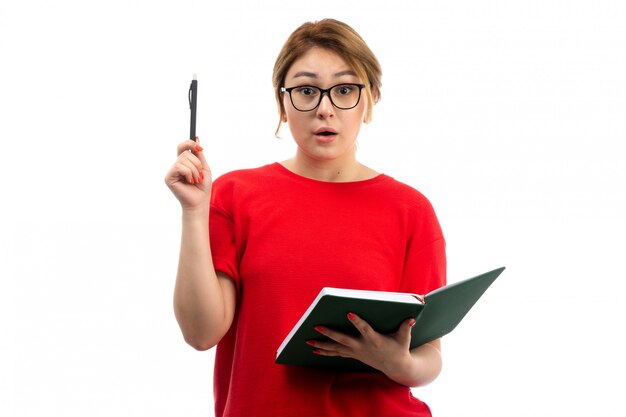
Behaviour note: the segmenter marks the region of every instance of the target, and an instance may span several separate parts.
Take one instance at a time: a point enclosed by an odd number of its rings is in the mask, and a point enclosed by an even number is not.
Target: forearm
[[[404,385],[411,387],[424,386],[435,380],[441,371],[442,367],[441,345],[439,339],[432,342],[422,345],[411,350],[407,356],[390,364],[389,369],[385,372],[388,377],[398,383]]]
[[[225,300],[221,286],[213,266],[208,231],[208,213],[183,211],[181,244],[174,296],[174,308],[176,317],[185,339],[193,347],[200,350],[206,350],[215,345],[221,338],[230,324],[227,318]]]

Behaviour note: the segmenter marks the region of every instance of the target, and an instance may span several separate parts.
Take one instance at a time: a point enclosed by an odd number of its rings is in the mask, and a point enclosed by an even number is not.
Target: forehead
[[[342,56],[331,50],[318,47],[313,47],[293,63],[286,74],[286,79],[295,79],[299,78],[308,79],[318,79],[322,80],[339,78],[344,77],[357,77],[356,73]]]

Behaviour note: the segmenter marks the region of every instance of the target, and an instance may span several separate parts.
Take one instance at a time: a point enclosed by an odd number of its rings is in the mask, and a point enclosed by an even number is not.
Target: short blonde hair
[[[285,112],[282,96],[281,88],[284,84],[287,73],[294,62],[314,47],[320,47],[334,52],[345,59],[365,85],[365,90],[369,100],[365,118],[366,123],[370,121],[372,117],[373,105],[379,101],[382,73],[380,65],[376,57],[358,33],[345,23],[332,19],[325,19],[315,22],[307,22],[303,24],[292,33],[283,46],[275,62],[272,80],[279,113],[279,123],[275,133],[278,134]]]

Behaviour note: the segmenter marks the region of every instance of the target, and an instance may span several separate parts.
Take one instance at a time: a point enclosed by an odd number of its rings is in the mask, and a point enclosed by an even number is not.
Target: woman
[[[200,351],[217,345],[214,379],[216,417],[430,416],[428,406],[411,395],[410,387],[427,384],[436,378],[441,368],[440,340],[409,350],[411,319],[404,322],[396,334],[382,335],[372,330],[367,323],[352,313],[348,318],[360,332],[360,337],[351,337],[326,328],[318,329],[332,341],[310,341],[311,354],[352,357],[380,371],[369,373],[339,372],[274,364],[276,349],[323,286],[419,293],[424,294],[445,284],[445,242],[437,219],[428,200],[416,190],[361,164],[356,158],[356,143],[361,124],[370,120],[374,103],[379,99],[381,70],[376,58],[358,34],[344,23],[329,19],[302,25],[288,38],[276,61],[273,78],[281,123],[287,123],[298,147],[294,158],[258,168],[230,172],[212,182],[210,170],[201,148],[195,141],[185,141],[178,146],[178,159],[166,175],[166,182],[182,206],[182,240],[174,300],[176,316],[186,341]]]

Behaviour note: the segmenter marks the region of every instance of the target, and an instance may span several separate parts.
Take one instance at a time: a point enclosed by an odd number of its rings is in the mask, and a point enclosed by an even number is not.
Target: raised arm
[[[215,271],[212,260],[208,229],[209,210],[212,182],[211,173],[201,148],[196,142],[189,140],[178,145],[178,158],[165,177],[166,184],[179,201],[182,208],[182,232],[178,268],[174,296],[174,311],[185,340],[189,345],[199,350],[207,350],[217,344],[230,328],[234,315],[236,300],[236,291],[234,283],[226,274]]]

